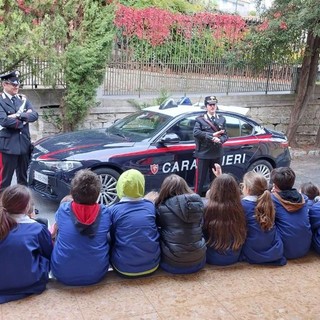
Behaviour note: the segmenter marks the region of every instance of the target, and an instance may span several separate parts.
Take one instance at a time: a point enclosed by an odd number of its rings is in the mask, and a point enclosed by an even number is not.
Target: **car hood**
[[[110,134],[106,129],[93,129],[89,130],[83,130],[74,132],[59,134],[41,139],[34,143],[33,159],[49,160],[66,159],[73,156],[105,149],[118,148],[127,148],[134,145],[134,142],[128,141],[123,137],[114,134]]]

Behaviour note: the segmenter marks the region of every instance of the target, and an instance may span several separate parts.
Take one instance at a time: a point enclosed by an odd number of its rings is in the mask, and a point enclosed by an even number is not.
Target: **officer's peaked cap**
[[[20,77],[20,72],[18,71],[13,71],[0,75],[1,82],[2,81],[6,81],[15,84],[20,84],[19,75]]]
[[[205,97],[204,103],[205,105],[210,104],[217,104],[218,102],[217,98],[215,97],[217,96],[209,96]]]

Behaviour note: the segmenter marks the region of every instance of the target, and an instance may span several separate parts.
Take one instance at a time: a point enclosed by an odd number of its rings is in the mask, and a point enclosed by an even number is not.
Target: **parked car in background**
[[[193,188],[196,165],[196,161],[193,154],[195,148],[193,129],[196,117],[205,112],[202,106],[176,104],[172,99],[159,106],[148,107],[117,121],[108,128],[84,130],[68,133],[59,134],[39,140],[35,144],[29,172],[29,184],[32,189],[46,197],[60,201],[65,195],[69,193],[71,180],[78,170],[88,168],[97,173],[101,179],[102,187],[99,202],[109,205],[117,201],[116,186],[118,178],[123,171],[133,168],[139,170],[144,174],[146,182],[146,192],[159,189],[161,184],[165,177],[172,173],[178,174],[186,180],[189,186]],[[272,168],[283,166],[289,166],[291,160],[287,140],[284,134],[265,128],[246,116],[248,108],[219,106],[219,111],[226,119],[226,127],[229,139],[224,145],[224,154],[222,162],[223,172],[228,172],[234,175],[240,182],[247,171],[253,170],[262,174],[269,180]]]

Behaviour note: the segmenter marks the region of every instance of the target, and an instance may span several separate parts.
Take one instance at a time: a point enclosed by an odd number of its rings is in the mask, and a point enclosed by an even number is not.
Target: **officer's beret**
[[[217,98],[215,97],[217,96],[209,96],[205,97],[204,103],[205,105],[210,104],[217,104],[218,102]]]
[[[20,77],[20,72],[18,71],[13,71],[8,73],[0,75],[1,82],[2,81],[6,81],[15,84],[20,84],[19,75]]]

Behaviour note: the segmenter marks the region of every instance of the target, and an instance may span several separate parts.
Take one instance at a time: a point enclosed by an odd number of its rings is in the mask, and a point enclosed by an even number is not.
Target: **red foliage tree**
[[[192,15],[175,14],[168,11],[156,8],[137,9],[119,5],[115,19],[115,25],[122,31],[123,35],[129,37],[136,36],[140,39],[147,40],[151,45],[155,46],[160,45],[169,38],[173,30],[187,38],[190,39],[195,32],[201,33],[206,30],[211,32],[213,38],[217,40],[228,39],[233,41],[241,38],[246,28],[246,23],[240,16],[225,14],[199,13]]]

